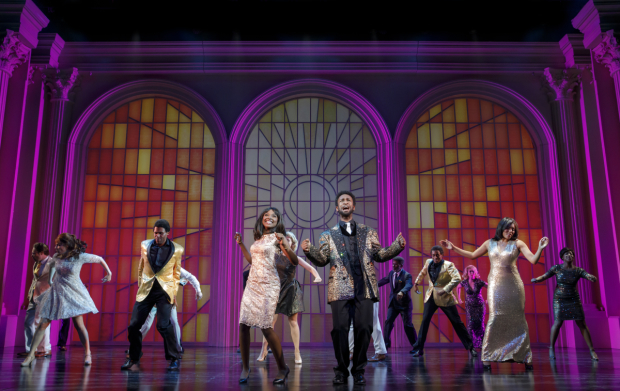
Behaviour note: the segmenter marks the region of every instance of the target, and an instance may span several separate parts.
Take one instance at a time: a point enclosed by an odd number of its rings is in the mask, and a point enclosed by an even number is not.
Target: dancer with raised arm
[[[397,256],[407,245],[401,233],[389,248],[382,248],[375,229],[353,221],[353,214],[355,210],[355,196],[349,191],[340,191],[335,199],[336,211],[340,217],[339,224],[321,234],[318,248],[312,245],[309,239],[302,241],[302,250],[313,264],[320,267],[330,266],[330,272],[328,288],[328,303],[332,308],[333,329],[331,334],[338,366],[334,368],[335,374],[333,384],[346,384],[349,374],[349,352],[348,335],[351,319],[354,321],[354,346],[352,374],[356,385],[365,385],[364,368],[367,363],[367,353],[373,325],[373,303],[379,300],[379,295],[374,262],[385,262]]]
[[[598,362],[598,357],[594,350],[590,333],[585,321],[584,311],[577,287],[577,283],[580,278],[584,278],[592,282],[596,282],[598,278],[593,275],[589,274],[583,269],[575,266],[575,255],[572,249],[565,247],[560,252],[560,257],[563,261],[563,265],[555,265],[543,275],[531,280],[532,283],[539,283],[556,275],[557,285],[554,294],[554,316],[555,320],[551,330],[551,344],[549,350],[549,358],[555,360],[555,352],[554,347],[558,337],[560,329],[565,321],[570,320],[574,320],[586,342],[590,350],[591,359]]]
[[[288,321],[292,339],[295,350],[295,364],[302,364],[299,346],[300,332],[297,319],[300,312],[304,312],[303,291],[300,284],[295,277],[297,267],[290,262],[287,257],[279,257],[276,265],[281,284],[280,293],[272,328],[274,328],[278,318],[278,314],[282,314],[288,317]],[[315,283],[320,283],[322,280],[316,269],[302,259],[298,257],[299,265],[301,266],[313,275]],[[257,361],[264,361],[268,354],[268,341],[263,337],[263,341],[262,348]],[[290,242],[292,251],[296,251],[298,243],[297,238],[289,231],[286,235]]]
[[[181,276],[181,263],[184,250],[182,246],[168,238],[171,229],[168,220],[160,219],[154,223],[153,231],[154,239],[141,242],[141,256],[138,269],[138,290],[128,330],[128,339],[130,343],[129,357],[125,363],[121,366],[121,370],[130,370],[139,363],[142,353],[142,328],[154,306],[157,306],[157,329],[164,340],[165,359],[171,361],[167,370],[179,370],[180,348],[177,342],[174,326],[171,320],[173,304],[175,300]]]
[[[106,262],[99,256],[85,253],[86,243],[80,240],[73,234],[63,233],[56,238],[56,253],[47,264],[43,273],[49,272],[51,284],[49,289],[40,294],[35,300],[41,320],[36,330],[31,347],[39,346],[45,336],[45,332],[52,320],[72,318],[79,337],[85,349],[85,358],[84,365],[92,365],[92,359],[88,334],[83,318],[83,314],[99,312],[80,278],[80,272],[84,263],[98,263],[105,269],[106,274],[102,279],[103,284],[111,280],[112,274]],[[20,366],[30,366],[35,358],[35,349],[30,349],[29,354]]]
[[[484,298],[482,297],[481,290],[489,285],[481,279],[476,267],[472,265],[468,265],[465,269],[460,283],[456,288],[456,295],[458,303],[462,305],[461,294],[461,288],[466,292],[465,306],[467,323],[467,329],[473,341],[474,348],[481,349],[485,330],[485,321],[486,307]]]
[[[444,252],[442,246],[433,246],[431,249],[431,255],[432,259],[428,259],[425,263],[414,284],[416,293],[419,293],[418,286],[425,277],[427,281],[427,288],[424,301],[423,319],[420,326],[418,338],[413,347],[412,351],[413,357],[419,357],[424,355],[424,345],[431,322],[432,317],[439,308],[444,312],[465,348],[473,358],[477,356],[470,336],[458,313],[456,305],[457,303],[452,291],[461,281],[459,273],[454,264],[448,261],[443,258]]]
[[[525,316],[525,293],[524,286],[518,271],[517,264],[518,257],[521,253],[532,265],[538,263],[544,249],[550,241],[547,237],[540,238],[538,251],[534,255],[525,243],[518,239],[518,225],[514,219],[505,217],[499,223],[494,237],[484,242],[479,248],[472,252],[458,248],[447,239],[439,241],[443,247],[469,259],[475,259],[487,253],[490,261],[490,267],[488,292],[489,318],[483,341],[482,352],[483,366],[485,370],[491,370],[490,362],[511,362],[524,363],[527,370],[533,370],[528,326]]]
[[[252,265],[241,303],[239,332],[240,347],[243,369],[238,383],[247,383],[251,371],[249,365],[250,327],[260,328],[272,351],[278,367],[279,372],[273,384],[284,384],[290,371],[284,360],[283,353],[280,341],[273,329],[273,321],[280,296],[281,283],[277,268],[278,263],[290,262],[294,266],[298,265],[299,261],[291,246],[291,240],[287,236],[281,214],[277,208],[269,207],[262,211],[257,220],[253,231],[255,241],[248,252],[239,233],[235,233],[235,240],[240,247],[245,259]]]

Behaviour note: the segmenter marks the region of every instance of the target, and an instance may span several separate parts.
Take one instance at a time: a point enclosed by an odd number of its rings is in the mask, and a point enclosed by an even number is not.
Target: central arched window
[[[101,284],[100,269],[84,266],[81,276],[101,314],[87,315],[87,324],[91,339],[97,341],[128,341],[126,332],[137,290],[137,275],[141,241],[153,238],[152,229],[154,222],[161,218],[167,219],[172,226],[171,239],[186,247],[182,267],[196,276],[202,285],[203,298],[197,302],[193,288],[189,284],[178,291],[177,302],[178,319],[182,329],[182,340],[189,342],[207,342],[208,334],[211,273],[211,253],[215,172],[215,143],[210,130],[203,119],[189,107],[179,101],[161,98],[146,98],[135,100],[119,107],[99,124],[89,143],[83,205],[81,239],[88,243],[88,251],[104,257],[112,270],[113,282]],[[145,336],[145,341],[162,340],[153,326],[151,331]]]
[[[464,98],[439,102],[421,115],[411,129],[406,142],[406,167],[409,259],[412,274],[418,273],[426,259],[430,258],[430,249],[442,239],[448,238],[458,246],[471,251],[494,235],[496,226],[502,217],[515,217],[520,227],[519,237],[535,252],[542,232],[538,179],[535,149],[528,131],[514,115],[500,105],[482,99]],[[526,296],[525,307],[531,341],[537,343],[549,343],[549,312],[546,286],[530,284],[530,278],[545,273],[544,256],[535,267],[522,257],[517,264],[524,284]],[[434,316],[428,336],[428,342],[453,342],[459,340],[444,314]],[[461,272],[466,265],[474,264],[485,281],[490,269],[488,258],[483,257],[471,262],[453,253],[447,255]],[[413,317],[416,328],[421,324],[423,310],[423,296],[413,295]],[[462,305],[459,312],[464,313]]]
[[[377,158],[376,143],[369,129],[357,114],[344,105],[328,99],[308,97],[290,100],[273,107],[263,115],[251,132],[245,147],[244,228],[244,241],[248,247],[253,243],[252,231],[258,214],[268,206],[275,206],[283,213],[286,229],[293,232],[300,241],[308,237],[316,246],[321,232],[336,225],[338,220],[335,210],[335,197],[339,190],[351,190],[356,196],[356,221],[377,228]],[[304,290],[305,311],[300,318],[301,342],[331,342],[330,333],[331,329],[330,308],[327,303],[328,268],[317,268],[324,282],[314,285],[312,275],[299,266],[296,275]],[[290,342],[290,332],[282,333],[282,323],[278,322],[277,330],[285,342]],[[260,333],[252,335],[258,342],[263,337]]]

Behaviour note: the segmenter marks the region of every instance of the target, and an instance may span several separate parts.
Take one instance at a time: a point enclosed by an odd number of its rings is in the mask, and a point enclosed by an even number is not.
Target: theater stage
[[[547,349],[534,348],[534,371],[526,372],[523,365],[511,364],[494,365],[491,373],[484,373],[479,359],[469,359],[464,349],[428,348],[423,358],[412,358],[404,348],[393,350],[385,362],[369,363],[366,372],[367,386],[354,386],[351,377],[348,385],[335,387],[331,383],[335,361],[331,347],[302,348],[303,365],[295,365],[291,348],[285,348],[285,356],[291,372],[286,386],[273,386],[271,383],[278,370],[271,354],[265,364],[255,361],[259,348],[251,348],[251,376],[248,385],[238,385],[238,378],[241,368],[240,356],[235,349],[196,347],[187,347],[179,373],[166,372],[167,363],[163,357],[163,346],[146,346],[139,371],[131,372],[119,371],[124,359],[124,346],[93,346],[93,367],[83,367],[83,347],[71,346],[67,352],[55,351],[51,358],[37,360],[32,369],[18,366],[22,360],[14,355],[13,347],[3,350],[1,362],[0,390],[77,390],[81,389],[130,390],[209,390],[238,389],[254,390],[267,389],[314,390],[422,390],[445,389],[474,390],[538,390],[617,389],[620,382],[620,350],[598,350],[600,361],[596,363],[591,362],[587,350],[558,349],[556,364],[551,364],[547,357]]]

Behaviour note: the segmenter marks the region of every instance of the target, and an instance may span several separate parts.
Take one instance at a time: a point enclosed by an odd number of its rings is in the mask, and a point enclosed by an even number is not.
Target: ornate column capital
[[[63,100],[68,101],[80,83],[79,73],[77,68],[72,68],[69,70],[63,71],[56,69],[52,69],[51,72],[46,72],[43,76],[45,79],[45,84],[50,90],[52,100]]]
[[[612,76],[620,69],[620,48],[617,43],[617,41],[613,34],[613,29],[601,34],[602,41],[592,50],[595,60],[600,63],[605,65],[609,69]]]
[[[579,85],[581,77],[581,69],[577,69],[573,68],[569,69],[561,69],[545,68],[543,75],[543,88],[551,100],[573,100],[573,96],[576,88]]]
[[[7,34],[4,38],[2,43],[0,46],[0,71],[3,71],[9,74],[9,78],[12,75],[15,68],[25,61],[26,57],[30,50],[20,42],[19,34],[11,30],[7,30]]]

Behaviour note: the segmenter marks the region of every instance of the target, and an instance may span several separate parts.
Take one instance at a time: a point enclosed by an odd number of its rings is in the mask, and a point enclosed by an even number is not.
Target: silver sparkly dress
[[[56,253],[46,267],[50,267],[50,271],[53,275],[50,288],[36,298],[36,302],[39,309],[41,318],[52,320],[66,319],[89,313],[97,313],[98,311],[86,288],[80,278],[80,272],[83,264],[88,263],[98,263],[102,258],[96,255],[88,254],[80,254],[78,258],[64,259],[59,259]]]
[[[281,284],[276,265],[279,257],[285,257],[277,246],[277,240],[275,234],[268,234],[253,243],[250,249],[252,260],[252,265],[241,303],[239,323],[249,326],[264,329],[271,328],[272,326],[276,308],[279,298]]]
[[[509,241],[504,250],[500,250],[497,240],[489,240],[488,255],[490,262],[490,272],[488,278],[488,291],[487,296],[489,307],[489,317],[482,345],[482,361],[511,361],[530,364],[532,360],[532,354],[530,346],[529,330],[525,315],[525,294],[524,285],[518,271],[517,262],[520,251],[517,246],[515,241]]]

